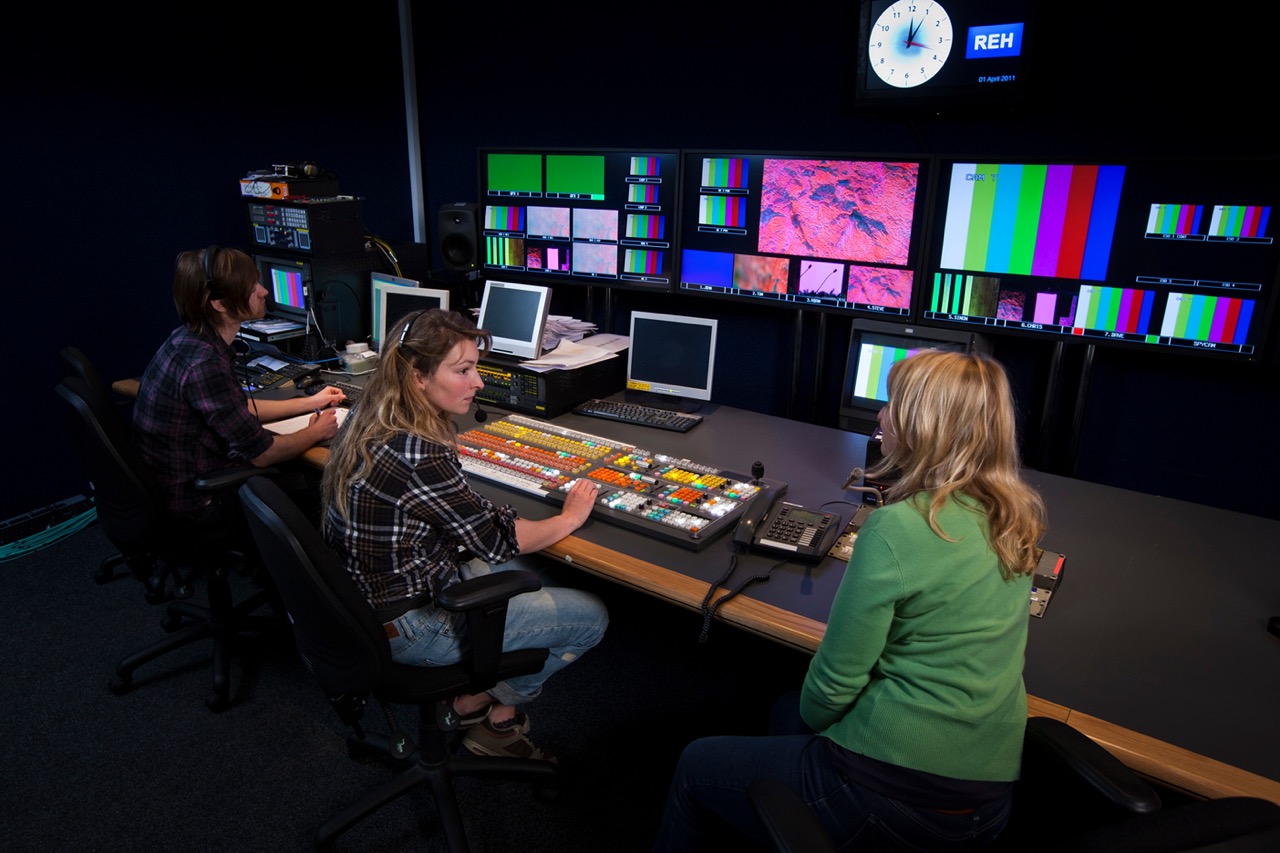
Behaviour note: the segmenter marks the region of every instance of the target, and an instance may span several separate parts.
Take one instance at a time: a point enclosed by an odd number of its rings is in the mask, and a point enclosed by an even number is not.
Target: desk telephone
[[[798,504],[780,500],[785,490],[783,486],[770,492],[761,492],[744,513],[733,535],[733,544],[754,550],[787,555],[799,559],[819,560],[825,557],[841,532],[840,516],[829,512],[809,509]],[[757,468],[753,465],[753,473],[758,479]]]

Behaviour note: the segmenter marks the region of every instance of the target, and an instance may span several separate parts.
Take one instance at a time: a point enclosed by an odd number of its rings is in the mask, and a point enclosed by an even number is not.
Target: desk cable
[[[712,598],[718,588],[726,584],[736,567],[739,550],[735,548],[726,570],[723,575],[711,584],[700,606],[703,617],[703,622],[699,638],[700,643],[706,642],[714,615],[723,604],[736,596],[751,583],[767,581],[774,570],[790,561],[789,558],[777,562],[762,573],[745,578],[713,602]]]

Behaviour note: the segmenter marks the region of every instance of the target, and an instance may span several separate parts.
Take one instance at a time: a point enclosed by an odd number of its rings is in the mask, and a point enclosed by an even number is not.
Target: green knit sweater
[[[921,507],[927,507],[927,494],[875,510],[862,529],[833,604],[824,637],[811,663],[801,693],[801,713],[807,724],[849,750],[888,763],[962,780],[1011,781],[1018,777],[1027,705],[1022,675],[1029,614],[1030,577],[1022,574],[1007,582],[985,537],[986,518],[971,501],[952,499],[938,514],[940,526],[954,542],[941,539],[931,530]]]

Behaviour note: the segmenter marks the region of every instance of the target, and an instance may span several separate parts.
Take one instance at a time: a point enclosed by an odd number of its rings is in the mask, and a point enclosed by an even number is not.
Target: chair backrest
[[[54,390],[64,403],[72,438],[93,487],[93,497],[99,521],[106,535],[122,553],[128,554],[151,549],[166,537],[168,513],[147,467],[130,437],[128,426],[115,408],[84,379],[72,376],[64,378]]]
[[[60,350],[59,357],[64,377],[76,377],[86,382],[91,392],[106,391],[107,387],[98,370],[83,352],[74,346],[67,346]]]
[[[313,524],[275,482],[263,477],[253,477],[239,490],[250,530],[292,623],[299,652],[322,688],[330,694],[367,694],[374,691],[391,661],[385,630],[344,567]]]

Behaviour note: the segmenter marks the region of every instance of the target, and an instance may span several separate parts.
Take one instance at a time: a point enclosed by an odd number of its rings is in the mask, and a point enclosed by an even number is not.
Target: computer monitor
[[[396,324],[397,316],[388,322],[383,310],[389,298],[384,292],[389,288],[422,287],[417,280],[387,273],[380,273],[375,270],[369,274],[369,311],[371,318],[369,333],[371,346],[376,350],[380,350],[389,328]],[[449,308],[449,292],[436,289],[425,288],[426,296],[416,295],[406,298],[436,298],[443,310]],[[413,309],[401,311],[400,317]],[[421,307],[431,307],[429,304]]]
[[[628,400],[677,411],[688,412],[698,411],[703,401],[711,400],[716,350],[717,320],[678,315],[633,311],[631,315],[626,386]]]
[[[370,273],[371,287],[371,346],[379,351],[390,329],[394,328],[400,319],[412,311],[436,307],[449,309],[449,294],[448,290],[424,288],[415,280],[374,271]]]
[[[485,282],[478,322],[479,327],[489,332],[493,338],[491,352],[527,360],[538,358],[542,353],[542,342],[550,306],[551,290],[546,287],[515,282],[489,280]]]
[[[921,318],[930,323],[981,326],[983,332],[1072,339],[1086,343],[1243,362],[1259,361],[1280,285],[1280,248],[1270,214],[1280,202],[1280,171],[1275,160],[1211,159],[1109,161],[999,160],[943,160],[941,166],[931,245],[925,260]]]
[[[311,272],[309,263],[303,260],[275,257],[259,256],[255,258],[259,271],[259,280],[268,291],[269,299],[268,312],[274,316],[306,322],[309,310],[309,298],[311,294]]]
[[[478,152],[479,195],[483,211],[484,269],[511,281],[562,282],[636,290],[671,291],[675,281],[679,194],[679,152],[672,150],[481,148]]]
[[[875,430],[879,411],[888,400],[888,373],[893,364],[926,349],[991,353],[989,340],[969,330],[930,328],[908,324],[899,324],[855,318],[852,325],[839,411],[839,424],[842,429],[869,434]]]
[[[688,294],[752,301],[786,310],[804,308],[907,318],[911,316],[929,160],[906,157],[880,157],[838,154],[740,153],[721,151],[685,151],[683,167],[680,290]]]

